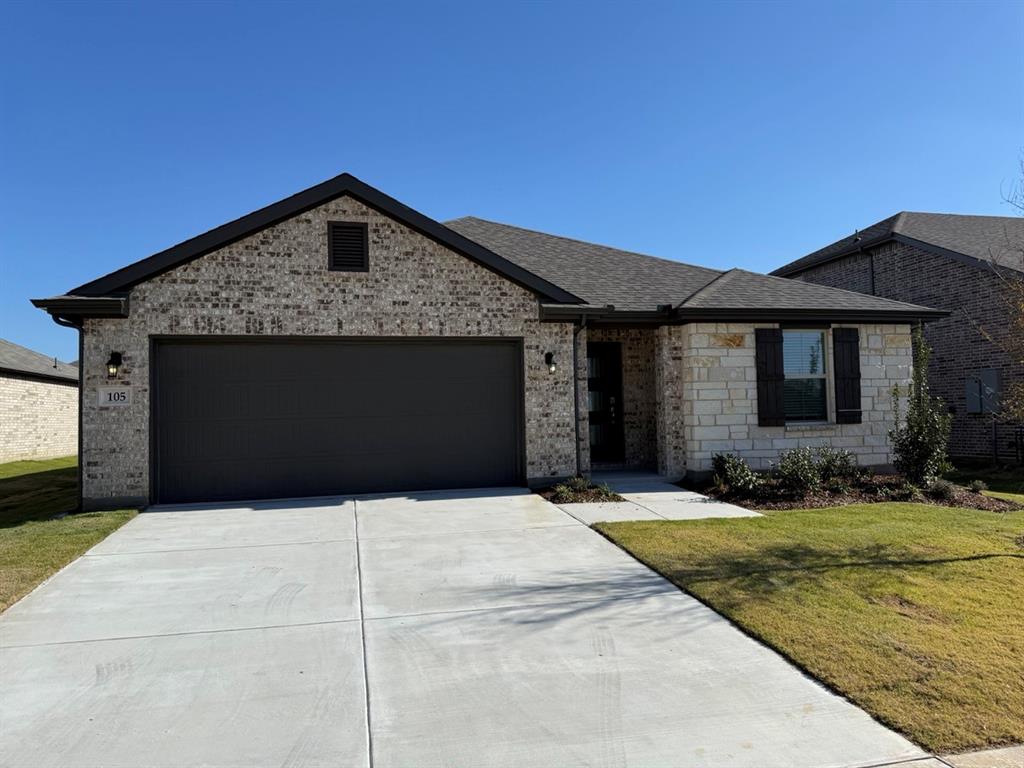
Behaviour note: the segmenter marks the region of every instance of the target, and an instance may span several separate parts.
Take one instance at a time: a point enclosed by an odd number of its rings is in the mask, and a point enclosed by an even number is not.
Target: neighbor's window
[[[818,330],[783,330],[784,394],[785,417],[787,421],[823,421],[827,419],[827,393],[825,362],[825,332]]]
[[[973,414],[997,413],[999,409],[1000,397],[1000,371],[996,369],[984,369],[967,374],[965,391],[967,412]]]

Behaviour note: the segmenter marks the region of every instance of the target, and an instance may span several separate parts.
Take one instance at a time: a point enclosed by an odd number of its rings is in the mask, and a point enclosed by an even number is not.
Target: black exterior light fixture
[[[123,361],[122,353],[120,352],[112,351],[106,365],[107,373],[109,378],[116,378],[118,374]]]
[[[547,366],[549,374],[555,374],[557,366],[556,365],[553,352],[546,352],[545,355],[545,363]]]

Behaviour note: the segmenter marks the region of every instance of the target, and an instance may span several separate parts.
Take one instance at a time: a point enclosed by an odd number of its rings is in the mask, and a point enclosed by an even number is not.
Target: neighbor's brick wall
[[[785,450],[800,447],[832,446],[853,452],[861,465],[885,465],[891,462],[887,433],[894,421],[891,391],[893,385],[907,386],[912,368],[909,325],[859,325],[863,422],[859,424],[790,425],[781,427],[758,427],[754,328],[778,326],[771,324],[727,323],[699,323],[682,326],[682,418],[687,471],[697,473],[710,471],[713,453],[734,452],[748,461],[754,469],[766,469]],[[834,383],[828,385],[830,421],[834,421]],[[827,335],[827,371],[831,377],[831,333]]]
[[[951,316],[925,324],[925,338],[934,350],[928,372],[931,390],[955,409],[949,452],[955,456],[990,456],[992,449],[992,417],[966,413],[965,385],[967,376],[983,368],[998,368],[1001,372],[1004,391],[1010,382],[1024,377],[1024,367],[1014,364],[999,345],[1009,332],[1009,315],[1003,299],[1005,283],[990,267],[967,264],[952,258],[936,255],[902,243],[886,243],[868,252],[851,256],[813,268],[799,275],[797,279],[865,293],[873,292],[879,296],[950,311]],[[1000,454],[1006,458],[1014,457],[1012,425],[1000,425],[997,436]],[[1005,276],[1014,279],[1013,274],[1005,270]]]
[[[575,444],[571,324],[540,323],[538,299],[532,293],[346,196],[251,236],[132,288],[128,319],[89,319],[84,330],[83,484],[85,501],[122,498],[144,503],[149,497],[149,338],[150,334],[445,337],[474,336],[522,337],[524,341],[527,475],[532,478],[575,474]],[[370,227],[369,273],[328,272],[326,233],[328,220],[367,221]],[[108,409],[97,405],[97,387],[108,384],[103,365],[111,349],[124,352],[124,365],[117,383],[134,387],[132,406]],[[546,351],[555,353],[557,372],[549,375],[543,358]]]
[[[656,408],[654,363],[655,331],[650,328],[621,329],[595,327],[588,330],[588,341],[619,343],[621,347],[622,369],[622,398],[621,411],[624,427],[625,467],[652,469],[656,467]]]
[[[29,459],[44,459],[77,454],[78,448],[78,387],[73,383],[60,383],[0,373],[0,463]]]

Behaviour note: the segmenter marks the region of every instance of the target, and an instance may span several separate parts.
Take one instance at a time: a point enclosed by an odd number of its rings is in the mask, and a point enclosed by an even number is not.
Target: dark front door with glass
[[[620,462],[624,460],[624,436],[622,418],[622,374],[621,345],[615,342],[593,342],[587,344],[590,447],[592,462]]]

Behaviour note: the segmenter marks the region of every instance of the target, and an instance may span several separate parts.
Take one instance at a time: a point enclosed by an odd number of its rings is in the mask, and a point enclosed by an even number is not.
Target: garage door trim
[[[174,344],[325,344],[367,344],[442,345],[490,343],[515,347],[516,384],[515,389],[515,433],[518,482],[523,486],[527,485],[526,470],[524,338],[520,337],[488,336],[442,336],[420,337],[394,336],[324,336],[278,335],[255,336],[247,335],[180,335],[154,334],[149,336],[149,454],[148,467],[150,504],[158,504],[160,497],[158,462],[158,437],[159,421],[157,412],[159,382],[157,375],[156,357],[160,346]]]

